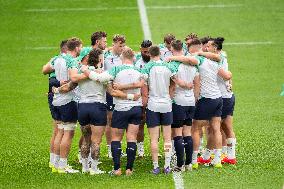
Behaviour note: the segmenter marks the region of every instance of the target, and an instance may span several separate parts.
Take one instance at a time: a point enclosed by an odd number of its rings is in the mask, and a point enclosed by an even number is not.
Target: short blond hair
[[[131,48],[127,47],[123,50],[122,55],[123,58],[131,60],[134,59],[135,54],[134,53],[134,52]]]

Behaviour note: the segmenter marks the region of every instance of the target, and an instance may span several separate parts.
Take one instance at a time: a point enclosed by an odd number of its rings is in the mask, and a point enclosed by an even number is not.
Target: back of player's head
[[[197,38],[195,39],[193,39],[188,45],[188,47],[190,47],[194,45],[201,45],[202,44],[200,40]]]
[[[188,34],[185,38],[185,41],[192,40],[198,38],[198,35],[194,33],[192,33]]]
[[[60,44],[60,49],[61,53],[66,53],[67,49],[67,41],[69,40],[62,40]]]
[[[183,44],[181,40],[173,40],[171,43],[171,47],[176,51],[181,51],[183,46]]]
[[[213,45],[216,46],[217,50],[222,50],[222,45],[225,39],[222,37],[218,37],[216,38],[215,38],[211,41],[213,41]]]
[[[68,40],[66,44],[67,47],[69,51],[72,51],[76,49],[76,47],[80,47],[80,46],[82,43],[81,39],[80,39],[76,37],[73,37],[69,39]]]
[[[100,49],[96,48],[97,49],[92,49],[89,54],[88,63],[89,66],[93,66],[97,68],[97,64],[99,63],[99,56],[104,52]]]
[[[200,40],[203,46],[204,45],[208,43],[208,41],[212,40],[213,39],[209,36],[206,36],[200,39]]]
[[[143,40],[141,44],[141,48],[148,48],[152,46],[152,41],[148,40]]]
[[[164,43],[171,44],[172,41],[176,39],[174,35],[172,34],[166,34],[164,37]]]
[[[62,40],[60,44],[60,49],[61,49],[65,46],[66,46],[68,40]]]
[[[160,50],[158,46],[154,45],[155,46],[151,46],[149,49],[149,52],[151,57],[155,57],[160,55]]]
[[[97,40],[99,40],[105,37],[107,37],[107,33],[103,31],[98,31],[94,33],[91,35],[91,45],[95,45]]]
[[[113,43],[118,43],[119,42],[121,44],[125,43],[126,39],[124,35],[116,34],[113,36]]]
[[[124,59],[133,60],[135,55],[132,49],[127,47],[123,50],[122,55],[122,56]]]

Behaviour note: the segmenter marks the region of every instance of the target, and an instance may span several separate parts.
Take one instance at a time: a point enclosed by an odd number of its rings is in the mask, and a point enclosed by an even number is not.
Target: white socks
[[[98,164],[98,160],[96,160],[92,159],[92,163],[91,166],[92,170],[96,171],[98,168],[97,167],[99,163]]]
[[[196,164],[197,162],[198,151],[193,151],[192,158],[192,164]]]
[[[56,167],[57,169],[59,165],[60,155],[58,155],[54,154],[54,159],[53,160],[55,169]]]
[[[88,158],[82,158],[82,169],[85,170],[89,170],[89,162]]]
[[[165,159],[165,163],[164,168],[170,167],[171,158],[172,152],[172,143],[165,143],[164,146]]]
[[[158,168],[159,166],[158,162],[153,162],[153,165],[154,169]]]
[[[222,146],[222,154],[227,154],[227,146]]]
[[[202,157],[204,160],[208,160],[210,157],[212,153],[212,150],[206,148],[205,152],[203,153]]]
[[[234,159],[236,158],[235,153],[236,142],[236,138],[228,138],[227,141],[227,145],[231,145],[232,146],[227,146],[228,159]]]
[[[216,164],[221,163],[221,157],[222,149],[214,149],[214,154],[215,154],[214,158],[212,162],[212,164]]]
[[[59,164],[58,168],[63,169],[67,167],[67,158],[60,158],[59,162],[58,166]]]
[[[55,154],[54,153],[50,153],[50,161],[49,162],[54,165]]]

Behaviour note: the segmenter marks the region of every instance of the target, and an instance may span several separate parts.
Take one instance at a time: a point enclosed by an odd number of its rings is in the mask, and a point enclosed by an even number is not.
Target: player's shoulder
[[[114,56],[113,55],[113,54],[110,50],[106,50],[105,52],[104,50],[104,57],[106,58]]]
[[[165,44],[164,43],[160,43],[159,45],[158,43],[158,47],[161,49],[164,49],[165,48]]]

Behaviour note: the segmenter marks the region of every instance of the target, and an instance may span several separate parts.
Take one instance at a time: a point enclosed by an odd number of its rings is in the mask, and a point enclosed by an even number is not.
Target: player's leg
[[[137,145],[138,157],[144,157],[145,150],[144,149],[144,127],[146,120],[146,111],[144,107],[142,111],[142,115],[141,124],[139,126],[139,130],[137,136]]]
[[[52,168],[52,172],[57,172],[58,167],[60,158],[60,145],[64,132],[64,131],[63,127],[62,122],[58,121],[57,124],[57,126],[58,130],[54,140],[54,168]]]
[[[100,126],[96,125],[91,125],[92,136],[91,137],[91,168],[90,173],[91,175],[96,174],[101,174],[106,172],[100,170],[98,167],[100,155],[100,145],[102,141],[102,137],[104,133],[105,129],[105,125]]]
[[[222,137],[221,133],[220,128],[221,117],[212,117],[210,121],[210,127],[212,130],[212,137],[214,141],[214,160],[213,158],[212,163],[215,167],[216,165],[218,168],[221,163],[222,142]]]
[[[127,112],[123,111],[118,111],[114,110],[113,112],[111,130],[111,149],[113,160],[114,165],[113,167],[113,171],[110,173],[119,176],[121,175],[121,167],[120,162],[122,148],[121,150],[121,140],[123,136],[124,132],[124,129],[127,128],[128,123],[127,116]]]
[[[236,139],[235,134],[233,128],[233,116],[235,101],[235,97],[233,94],[232,97],[227,99],[224,99],[223,97],[223,104],[222,115],[223,123],[222,127],[227,138],[227,147],[228,157],[224,159],[224,162],[231,164],[236,164],[236,157],[235,153],[236,143]]]
[[[86,173],[89,172],[89,166],[88,159],[90,151],[91,139],[91,129],[90,125],[83,125],[85,126],[81,126],[81,132],[82,134],[81,139],[82,137],[80,149],[81,153],[82,161],[82,173]]]
[[[139,128],[139,125],[131,124],[129,124],[127,130],[126,134],[127,142],[127,148],[126,152],[127,154],[127,162],[126,171],[126,175],[131,175],[133,171],[133,167],[135,159],[137,148],[137,143],[136,145],[137,140],[137,136]]]
[[[164,173],[167,174],[171,172],[170,166],[172,151],[172,147],[171,136],[172,138],[171,129],[171,125],[173,122],[173,113],[171,112],[167,112],[169,113],[161,113],[161,120],[160,120],[162,127],[163,132],[164,146],[165,163],[164,166]]]
[[[89,113],[91,128],[91,159],[90,157],[91,164],[90,175],[101,174],[106,172],[101,170],[98,167],[100,155],[100,147],[105,130],[107,122],[107,107],[102,103],[94,102],[96,103],[93,103],[89,104]]]
[[[57,122],[54,120],[52,120],[53,129],[52,130],[52,135],[50,141],[50,157],[49,166],[50,168],[54,167],[54,162],[55,158],[54,147],[55,147],[54,145],[54,141],[56,136],[58,132]]]
[[[77,107],[76,102],[72,101],[67,104],[62,106],[60,106],[60,112],[62,116],[63,126],[64,131],[62,139],[60,145],[60,159],[58,168],[58,172],[61,173],[76,173],[80,171],[70,169],[68,166],[67,160],[71,146],[74,135],[78,115],[77,112]]]
[[[140,124],[141,126],[142,112],[142,107],[138,106],[134,107],[132,107],[128,112],[128,125],[126,134],[127,144],[127,148],[126,152],[127,154],[127,158],[126,175],[128,176],[132,175],[133,171],[133,167],[135,159],[137,148],[137,136],[139,129]]]
[[[113,97],[108,93],[106,93],[107,109],[107,124],[105,129],[105,133],[107,146],[108,152],[107,156],[110,158],[112,158],[111,145],[111,132],[112,118],[114,107],[113,101]]]

